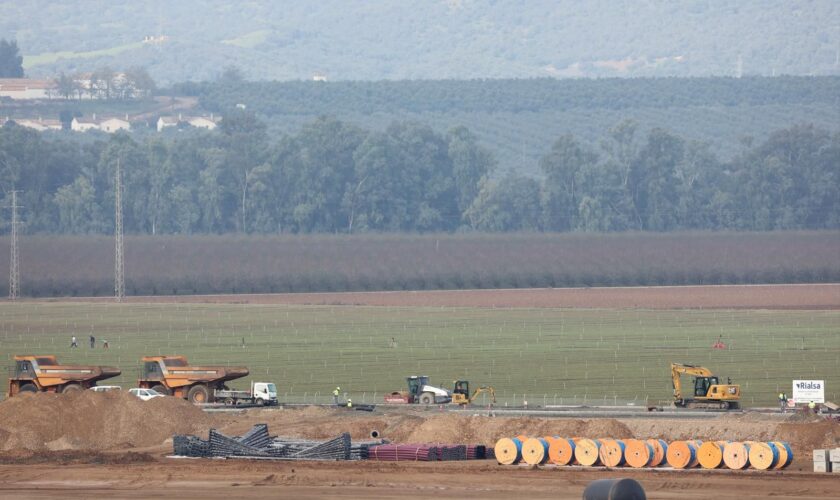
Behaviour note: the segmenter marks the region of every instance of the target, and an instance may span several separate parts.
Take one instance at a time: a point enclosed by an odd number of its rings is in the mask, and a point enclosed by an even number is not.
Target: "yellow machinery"
[[[703,367],[671,363],[671,370],[674,393],[674,404],[681,407],[692,408],[721,409],[739,409],[740,393],[740,386],[731,384],[721,384],[718,377],[709,370]],[[694,393],[687,398],[683,393],[680,378],[682,374],[694,375]]]
[[[495,389],[490,386],[483,386],[476,388],[474,392],[470,396],[469,385],[469,381],[460,380],[454,382],[454,388],[452,394],[452,403],[464,406],[472,403],[480,393],[488,393],[490,396],[493,404],[496,404]]]
[[[88,365],[60,365],[55,355],[15,355],[14,360],[14,370],[9,379],[9,386],[8,397],[27,392],[47,392],[66,393],[75,392],[94,387],[98,381],[119,376],[122,372],[115,367]]]

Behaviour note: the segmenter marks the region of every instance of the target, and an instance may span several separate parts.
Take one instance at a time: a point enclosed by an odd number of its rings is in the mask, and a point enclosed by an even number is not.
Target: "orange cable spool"
[[[697,463],[696,450],[693,442],[685,441],[676,441],[669,444],[666,454],[666,459],[669,465],[676,469],[684,469],[694,467]]]
[[[602,444],[599,450],[599,458],[604,465],[610,467],[618,467],[624,463],[624,454],[626,446],[624,442],[620,440],[606,439],[600,440]]]
[[[624,441],[626,446],[625,453],[625,459],[628,465],[634,468],[640,468],[647,467],[653,459],[655,454],[652,444],[648,442],[635,439],[629,439]]]
[[[776,469],[782,469],[787,467],[792,462],[793,458],[793,453],[788,443],[784,442],[773,442],[776,446],[779,452],[779,458],[778,463],[773,467]]]
[[[576,444],[574,453],[576,459],[581,465],[588,466],[599,465],[599,449],[602,444],[598,441],[590,439],[580,439]]]
[[[554,438],[549,443],[549,461],[557,465],[569,465],[574,461],[575,443],[572,439],[564,438]]]
[[[667,443],[661,439],[648,439],[647,442],[652,446],[653,450],[653,456],[648,466],[653,467],[657,467],[662,465],[665,461],[666,456],[668,447]]]
[[[707,441],[700,446],[697,451],[698,460],[702,468],[707,469],[715,469],[720,467],[723,463],[723,452],[724,446],[720,444],[720,442]]]
[[[530,465],[539,465],[545,463],[549,456],[549,446],[547,442],[544,438],[530,438],[523,442],[521,452],[523,461],[524,461]]]
[[[777,447],[771,442],[758,442],[749,448],[749,461],[752,467],[759,470],[767,470],[773,468],[779,461],[779,452]]]
[[[730,442],[725,445],[724,450],[724,464],[730,469],[738,470],[746,468],[749,464],[749,444],[742,442]]]
[[[508,465],[518,463],[522,457],[522,442],[516,438],[500,438],[494,447],[495,456],[499,464]]]

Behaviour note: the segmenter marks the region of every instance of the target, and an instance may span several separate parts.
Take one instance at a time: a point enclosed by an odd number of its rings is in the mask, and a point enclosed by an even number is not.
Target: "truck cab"
[[[277,395],[277,389],[274,383],[258,382],[252,382],[252,395],[255,401],[259,401],[266,405],[277,404],[278,400]]]

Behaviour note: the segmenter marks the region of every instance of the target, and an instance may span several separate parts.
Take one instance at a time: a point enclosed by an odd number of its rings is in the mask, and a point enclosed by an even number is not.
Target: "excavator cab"
[[[469,381],[460,380],[459,381],[455,381],[454,385],[453,394],[461,394],[469,398],[470,391],[469,390]]]
[[[719,384],[718,377],[712,376],[714,377],[699,377],[695,378],[695,397],[706,397],[709,392],[709,390],[712,386],[716,386]]]
[[[464,380],[454,381],[454,387],[452,393],[452,403],[460,405],[466,405],[470,403],[471,399],[469,388],[469,382]]]

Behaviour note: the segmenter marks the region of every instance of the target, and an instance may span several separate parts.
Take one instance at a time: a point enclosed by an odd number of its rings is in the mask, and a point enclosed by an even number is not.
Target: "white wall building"
[[[109,118],[99,123],[99,129],[107,133],[114,133],[121,130],[126,130],[126,131],[130,129],[130,123],[126,120],[118,118]]]
[[[71,123],[71,130],[79,132],[85,132],[89,130],[98,130],[99,126],[96,120],[96,115],[94,114],[91,119],[79,118],[74,118]]]
[[[56,83],[50,80],[40,80],[21,78],[0,78],[0,97],[6,97],[17,100],[40,99],[48,99],[56,95]]]

